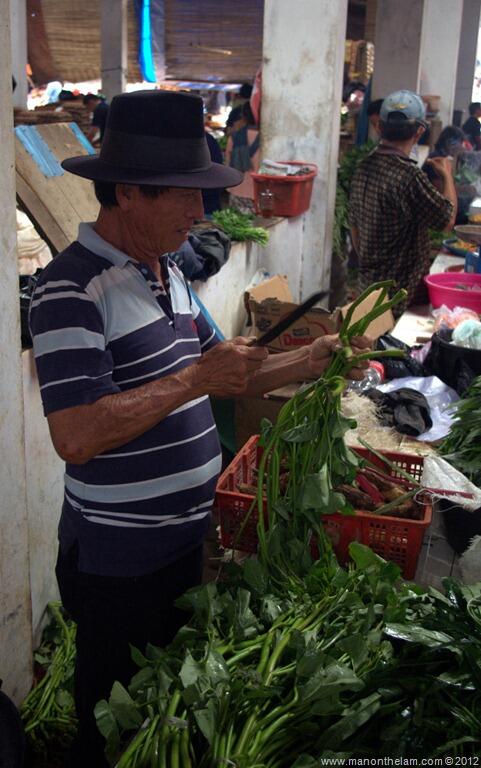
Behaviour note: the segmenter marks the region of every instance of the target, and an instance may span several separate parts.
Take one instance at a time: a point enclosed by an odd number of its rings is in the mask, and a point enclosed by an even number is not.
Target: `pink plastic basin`
[[[450,309],[454,309],[454,307],[464,307],[467,309],[472,309],[476,312],[481,313],[481,275],[474,274],[470,272],[441,272],[437,275],[427,275],[424,279],[429,291],[429,300],[434,308],[439,307],[444,304]],[[464,290],[461,288],[455,288],[460,285],[465,285],[470,286],[468,290]],[[471,286],[477,286],[477,288],[471,288]]]

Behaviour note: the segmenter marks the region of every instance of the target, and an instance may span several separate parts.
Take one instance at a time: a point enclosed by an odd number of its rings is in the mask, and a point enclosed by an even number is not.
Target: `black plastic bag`
[[[452,329],[442,329],[433,335],[430,350],[425,361],[425,366],[429,373],[436,376],[462,396],[475,377],[481,375],[481,351],[458,346],[451,343]]]
[[[32,296],[37,284],[39,277],[42,272],[41,267],[32,275],[19,275],[20,318],[21,328],[21,341],[22,349],[28,349],[33,347],[28,321],[29,309]]]
[[[403,378],[409,376],[426,376],[426,370],[419,362],[410,356],[411,349],[408,345],[389,334],[385,334],[378,339],[376,343],[376,350],[400,349],[406,351],[406,357],[403,359],[396,359],[384,358],[382,361],[386,379],[390,379]]]

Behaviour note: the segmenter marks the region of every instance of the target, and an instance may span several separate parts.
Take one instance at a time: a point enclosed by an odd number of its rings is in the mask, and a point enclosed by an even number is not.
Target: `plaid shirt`
[[[428,229],[444,229],[453,214],[453,204],[441,195],[414,162],[397,149],[380,144],[360,165],[352,181],[350,200],[350,225],[359,231],[359,286],[362,291],[373,282],[393,278],[399,287],[408,290],[408,300],[394,309],[399,316],[407,305],[419,301],[416,295],[423,286],[422,279],[429,271],[430,243]]]

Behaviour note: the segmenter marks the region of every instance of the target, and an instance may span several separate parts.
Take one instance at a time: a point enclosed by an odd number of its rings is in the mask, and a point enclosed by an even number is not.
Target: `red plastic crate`
[[[316,165],[311,163],[288,161],[290,165],[306,166],[312,168],[311,172],[297,176],[278,176],[263,174],[251,173],[254,190],[254,200],[257,210],[259,210],[259,196],[262,191],[269,190],[274,194],[274,202],[273,215],[287,217],[300,215],[308,210],[311,198],[313,182],[318,170]]]
[[[414,578],[425,529],[430,525],[432,517],[432,504],[426,504],[424,508],[424,519],[419,521],[398,518],[361,511],[352,517],[340,514],[324,515],[322,520],[339,561],[343,564],[349,560],[348,548],[351,541],[358,541],[368,546],[385,559],[395,562],[401,569],[405,579]],[[247,552],[256,552],[258,543],[256,527],[258,518],[257,511],[253,511],[240,536],[240,528],[254,501],[254,496],[240,493],[237,489],[238,483],[255,484],[256,479],[254,471],[258,464],[260,451],[257,446],[259,436],[252,436],[220,477],[217,485],[215,506],[219,519],[223,547],[237,549]],[[422,479],[423,457],[397,453],[383,452],[387,459],[417,480]],[[359,448],[354,451],[363,458],[367,458],[387,473],[388,468],[381,460],[367,450]],[[391,471],[391,478],[402,478],[398,472]]]

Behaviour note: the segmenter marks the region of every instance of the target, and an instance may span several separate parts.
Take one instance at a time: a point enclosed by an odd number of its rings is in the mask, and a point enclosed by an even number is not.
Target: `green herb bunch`
[[[269,233],[264,227],[253,227],[253,215],[242,213],[231,208],[227,208],[213,213],[213,219],[214,223],[230,236],[232,240],[241,241],[253,241],[258,243],[263,246],[267,244],[269,237]]]
[[[333,237],[333,248],[334,252],[340,259],[344,259],[346,254],[346,239],[349,232],[349,199],[352,180],[355,173],[361,161],[371,153],[376,146],[376,141],[369,140],[367,143],[359,147],[354,147],[345,154],[341,161],[338,169],[336,191]]]
[[[481,487],[481,377],[477,377],[473,382],[461,400],[458,401],[454,407],[455,420],[448,435],[440,447],[440,451],[448,461],[471,480],[476,486]]]
[[[69,744],[76,732],[76,721],[73,694],[73,683],[75,656],[75,643],[76,627],[73,621],[66,618],[60,602],[52,602],[47,605],[47,610],[51,617],[51,621],[44,631],[41,645],[33,657],[41,671],[41,676],[39,681],[23,701],[20,712],[28,740],[35,752],[42,753],[46,751],[52,752],[56,748],[60,751]]]

